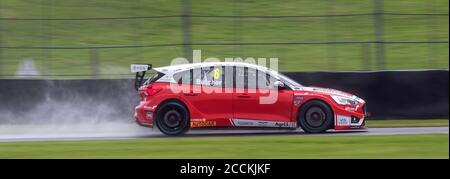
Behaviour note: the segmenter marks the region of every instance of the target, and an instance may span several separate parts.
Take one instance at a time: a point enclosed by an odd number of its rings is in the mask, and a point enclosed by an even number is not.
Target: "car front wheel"
[[[331,125],[332,127],[333,121],[333,113],[330,107],[325,103],[321,101],[317,100],[313,100],[313,101],[308,102],[302,106],[299,112],[299,118],[298,120],[300,124],[300,127],[307,133],[322,133],[329,129]]]

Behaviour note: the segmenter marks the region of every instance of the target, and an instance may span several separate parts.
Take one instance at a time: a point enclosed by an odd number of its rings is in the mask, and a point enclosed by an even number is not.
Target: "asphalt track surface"
[[[127,124],[113,123],[111,124],[87,124],[65,125],[6,125],[0,126],[0,142],[38,141],[73,141],[96,140],[116,140],[135,139],[168,138],[156,129],[140,127],[135,124]],[[199,129],[191,130],[186,134],[180,137],[206,137],[229,136],[241,136],[264,135],[288,135],[311,136],[331,136],[354,135],[397,135],[420,134],[449,134],[449,127],[414,127],[412,128],[370,128],[361,130],[341,131],[336,131],[330,130],[326,133],[320,134],[307,134],[300,130],[262,129]]]

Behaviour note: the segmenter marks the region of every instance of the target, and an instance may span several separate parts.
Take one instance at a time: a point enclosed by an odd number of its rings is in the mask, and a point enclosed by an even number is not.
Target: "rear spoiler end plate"
[[[130,68],[132,73],[136,73],[135,80],[135,89],[138,90],[141,86],[143,82],[146,72],[152,69],[152,65],[150,64],[131,64]]]

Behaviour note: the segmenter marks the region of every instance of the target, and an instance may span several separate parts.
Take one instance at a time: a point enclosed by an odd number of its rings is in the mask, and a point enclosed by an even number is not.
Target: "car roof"
[[[162,67],[154,68],[154,70],[159,72],[166,73],[175,73],[175,72],[187,70],[195,68],[215,66],[231,66],[244,67],[248,67],[256,69],[266,71],[264,70],[268,70],[272,71],[269,68],[250,63],[238,62],[204,62],[200,63],[194,63],[175,65]]]

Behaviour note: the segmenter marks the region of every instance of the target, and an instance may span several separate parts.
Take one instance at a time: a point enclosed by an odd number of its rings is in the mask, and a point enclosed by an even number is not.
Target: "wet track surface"
[[[0,126],[0,142],[29,141],[56,141],[91,140],[112,140],[145,138],[149,139],[154,138],[163,138],[168,137],[161,133],[156,129],[146,128],[137,126],[133,123],[112,123],[110,124],[56,125],[4,125]],[[300,130],[292,130],[246,129],[242,130],[238,129],[201,129],[191,130],[186,134],[180,137],[206,137],[229,136],[269,135],[288,135],[311,136],[328,136],[351,135],[387,135],[410,134],[449,134],[449,127],[415,127],[413,128],[371,128],[362,130],[342,131],[334,131],[332,130],[322,134],[307,134]]]

